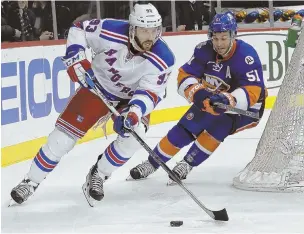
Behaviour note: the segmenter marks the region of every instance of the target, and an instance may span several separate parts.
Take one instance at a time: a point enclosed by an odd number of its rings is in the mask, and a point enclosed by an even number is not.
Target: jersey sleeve
[[[178,87],[178,93],[182,96],[187,99],[185,95],[185,90],[191,85],[199,82],[199,79],[203,76],[206,63],[207,63],[207,59],[206,54],[208,54],[208,47],[207,42],[201,42],[195,47],[194,52],[192,56],[189,61],[179,68],[179,71],[177,79]]]
[[[146,71],[144,76],[140,79],[138,87],[135,91],[133,96],[129,103],[131,105],[136,105],[140,107],[142,112],[143,116],[147,115],[152,112],[158,103],[164,98],[168,81],[173,67],[175,63],[175,58],[173,53],[167,45],[161,38],[155,44],[154,48],[150,51],[146,51],[142,56],[146,59],[148,73]]]
[[[157,71],[155,68],[153,73],[146,75],[142,77],[136,90],[135,91],[133,96],[128,105],[136,105],[141,108],[143,116],[150,114],[154,110],[156,106],[165,96],[166,89],[168,82],[172,69],[172,67],[170,67],[163,71]]]
[[[242,109],[246,110],[256,104],[260,100],[265,97],[265,87],[263,77],[263,71],[261,62],[258,55],[256,51],[251,46],[245,54],[240,57],[238,64],[239,71],[237,73],[235,82],[237,87],[231,94],[236,98],[237,102],[236,107]]]
[[[82,22],[78,22],[72,25],[72,27],[70,28],[67,40],[67,48],[66,52],[67,54],[71,51],[79,50],[80,49],[85,50],[85,49],[90,47],[95,53],[100,53],[105,50],[107,45],[107,41],[100,37],[103,22],[105,21],[97,19],[91,19],[93,20],[89,20]]]

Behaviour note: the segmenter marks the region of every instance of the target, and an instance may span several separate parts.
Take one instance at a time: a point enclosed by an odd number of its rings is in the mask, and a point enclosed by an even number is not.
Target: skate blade
[[[167,181],[167,186],[173,186],[177,185],[177,183],[171,179],[169,179],[168,183]]]
[[[10,199],[8,206],[9,207],[15,206],[19,204],[17,203],[12,199]]]
[[[124,180],[129,181],[134,181],[134,180],[130,175]]]
[[[126,181],[136,181],[145,180],[148,178],[146,177],[147,178],[134,179],[130,176],[132,175],[129,175],[126,179]]]
[[[91,207],[94,207],[95,205],[95,200],[92,198],[91,197],[89,194],[88,188],[87,187],[87,183],[84,183],[82,187],[83,192],[86,199],[88,203]]]

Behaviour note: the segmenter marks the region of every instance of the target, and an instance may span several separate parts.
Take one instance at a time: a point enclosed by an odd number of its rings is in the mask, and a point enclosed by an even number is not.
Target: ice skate
[[[9,205],[10,206],[11,206],[16,203],[19,204],[21,204],[30,198],[33,194],[37,188],[39,184],[36,183],[30,180],[29,178],[25,177],[17,186],[12,189],[11,194],[12,199]]]
[[[128,178],[125,180],[137,180],[147,178],[148,176],[156,171],[156,168],[148,161],[150,160],[147,160],[142,163],[138,165],[130,170],[130,174]]]
[[[184,160],[178,162],[176,166],[174,167],[172,171],[176,174],[179,179],[182,180],[186,179],[187,175],[189,174],[193,167],[190,165]],[[169,180],[167,184],[168,186],[173,185],[176,183],[169,175]]]
[[[104,198],[103,184],[106,178],[105,177],[104,175],[103,179],[98,172],[97,168],[97,164],[95,164],[90,170],[87,176],[86,177],[86,182],[82,185],[83,192],[90,206],[92,207],[95,205],[95,201],[100,201]]]

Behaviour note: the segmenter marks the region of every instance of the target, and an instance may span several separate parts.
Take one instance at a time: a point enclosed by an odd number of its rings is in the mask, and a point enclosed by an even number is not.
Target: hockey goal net
[[[265,191],[275,191],[288,192],[299,191],[304,192],[304,29],[303,27],[296,47],[294,51],[275,103],[270,115],[263,133],[256,150],[254,159],[234,178],[233,183],[235,187],[246,190]]]

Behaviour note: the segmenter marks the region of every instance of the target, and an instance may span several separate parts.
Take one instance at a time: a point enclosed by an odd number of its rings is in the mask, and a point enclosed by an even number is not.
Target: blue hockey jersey
[[[261,62],[255,49],[247,43],[241,40],[235,40],[227,57],[221,58],[213,48],[212,42],[210,40],[199,43],[195,48],[194,53],[190,60],[179,69],[178,82],[178,93],[187,99],[187,92],[184,91],[191,85],[200,82],[204,83],[207,88],[212,91],[226,91],[231,93],[236,98],[237,102],[236,107],[241,109],[248,110],[249,108],[252,110],[259,111],[267,95],[267,91],[263,79],[263,72]]]

